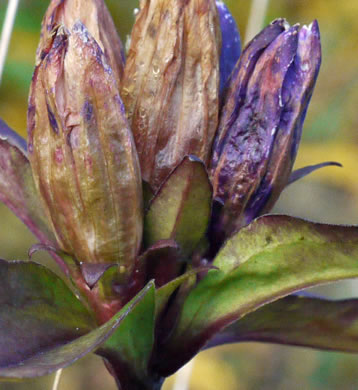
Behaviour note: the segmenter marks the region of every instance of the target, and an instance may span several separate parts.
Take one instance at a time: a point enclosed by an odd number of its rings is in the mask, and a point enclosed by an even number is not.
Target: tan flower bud
[[[138,159],[113,72],[106,62],[104,53],[81,22],[77,22],[69,32],[61,26],[56,33],[48,53],[37,67],[34,74],[30,96],[28,118],[29,146],[29,156],[36,184],[60,246],[67,252],[75,256],[79,262],[98,263],[120,263],[126,275],[132,270],[134,259],[138,252],[142,234],[142,199],[141,182]]]
[[[218,122],[218,93],[219,77],[220,33],[218,15],[215,0],[143,0],[132,32],[131,43],[122,84],[121,93],[134,136],[140,160],[143,178],[156,190],[166,177],[185,155],[192,154],[206,162]]]
[[[51,48],[54,33],[59,25],[63,25],[70,31],[77,21],[81,21],[99,45],[104,53],[108,64],[111,66],[118,83],[122,77],[124,68],[124,53],[122,44],[111,16],[103,0],[52,0],[43,19],[41,33],[41,38],[39,46],[37,50],[37,65]]]

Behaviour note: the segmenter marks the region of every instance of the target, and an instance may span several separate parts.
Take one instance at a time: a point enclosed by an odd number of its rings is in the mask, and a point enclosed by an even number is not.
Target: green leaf
[[[95,349],[110,337],[122,321],[145,296],[151,285],[142,290],[139,294],[109,321],[100,327],[95,329],[95,322],[87,310],[72,293],[63,281],[52,272],[41,266],[31,262],[8,262],[0,260],[0,378],[4,379],[15,378],[27,378],[45,375],[67,366]]]
[[[143,205],[145,210],[147,210],[149,207],[150,203],[154,196],[154,193],[150,186],[147,182],[143,180],[142,182],[143,196]]]
[[[145,280],[150,280],[154,279],[157,288],[162,286],[167,283],[178,275],[183,267],[183,263],[180,258],[180,251],[176,242],[172,240],[162,240],[157,242],[143,253],[139,259],[140,267],[139,276],[144,273]]]
[[[0,377],[15,376],[22,377],[24,372],[36,375],[36,369],[23,363],[45,350],[67,343],[89,332],[95,325],[94,320],[89,312],[75,296],[63,281],[53,273],[44,267],[32,262],[7,262],[0,259]]]
[[[123,319],[116,332],[98,349],[97,353],[106,358],[119,374],[119,378],[121,385],[125,388],[131,388],[129,384],[133,383],[150,381],[148,373],[148,368],[149,360],[151,356],[154,342],[155,318],[155,287],[152,281],[147,288],[146,294],[140,302],[133,309],[130,315]]]
[[[358,352],[358,299],[351,299],[336,301],[292,295],[269,304],[248,315],[226,328],[215,336],[209,343],[208,347],[237,342],[250,341],[256,341],[295,345],[328,350],[336,350],[346,352]]]
[[[179,287],[190,279],[196,276],[197,273],[208,270],[203,267],[199,268],[188,271],[182,275],[172,280],[158,289],[156,291],[156,317],[163,311],[169,300],[171,296]]]
[[[4,121],[0,119],[0,201],[4,203],[29,229],[39,240],[43,244],[57,248],[56,238],[53,234],[45,216],[35,186],[29,161],[27,157],[27,150],[26,141],[9,127]],[[64,272],[68,275],[68,270],[63,260],[53,251],[52,256]]]
[[[174,239],[180,246],[184,255],[188,256],[196,247],[206,232],[210,218],[211,208],[212,189],[204,164],[196,159],[189,157],[185,157],[181,163],[173,172],[159,190],[155,197],[152,201],[148,212],[145,218],[144,239],[147,248],[160,240]]]
[[[184,304],[177,327],[167,345],[166,350],[160,358],[163,364],[157,369],[163,376],[172,373],[197,353],[214,334],[236,320],[264,305],[296,291],[313,286],[334,281],[358,276],[358,227],[335,226],[312,223],[286,216],[265,216],[258,219],[231,238],[220,252],[214,262],[220,271],[212,270],[190,293]],[[169,360],[169,356],[175,356],[175,359]]]

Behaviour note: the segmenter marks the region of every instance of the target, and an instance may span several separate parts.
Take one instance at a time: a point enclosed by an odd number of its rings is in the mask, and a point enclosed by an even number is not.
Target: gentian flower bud
[[[218,121],[219,64],[221,35],[217,8],[214,0],[149,0],[142,2],[132,33],[130,50],[128,54],[121,92],[136,143],[140,161],[143,178],[156,190],[172,170],[178,165],[185,155],[193,154],[207,163]]]
[[[96,263],[119,263],[125,276],[131,272],[140,245],[142,233],[142,196],[139,164],[132,136],[126,118],[113,71],[107,63],[105,54],[82,23],[78,21],[69,32],[63,25],[55,33],[49,50],[35,70],[30,95],[28,116],[29,156],[36,184],[59,244],[62,249],[75,257],[79,262]]]
[[[296,155],[304,118],[313,89],[320,65],[321,56],[319,30],[316,21],[308,27],[304,26],[299,30],[298,26],[288,27],[284,21],[280,20],[270,25],[253,40],[244,51],[231,77],[231,85],[227,91],[217,135],[214,144],[211,171],[214,188],[214,197],[217,202],[213,231],[221,233],[221,240],[242,227],[271,207],[288,181]]]
[[[107,62],[112,69],[118,83],[122,77],[124,68],[124,52],[122,44],[111,16],[103,0],[52,0],[47,10],[43,20],[41,32],[41,38],[39,46],[37,50],[37,64],[39,64],[43,57],[47,54],[51,47],[53,39],[53,33],[59,25],[65,25],[70,31],[77,21],[81,21],[101,48],[104,53]]]
[[[239,58],[241,53],[241,41],[239,31],[236,22],[225,3],[221,0],[216,0],[216,3],[219,15],[220,23],[220,27],[222,35],[222,46],[220,58],[220,92],[223,91],[227,81]]]

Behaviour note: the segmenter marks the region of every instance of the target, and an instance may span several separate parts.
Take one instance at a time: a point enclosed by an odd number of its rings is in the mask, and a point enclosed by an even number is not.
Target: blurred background
[[[309,23],[314,19],[318,19],[322,35],[323,61],[321,71],[305,124],[302,142],[296,163],[296,168],[329,160],[340,161],[344,168],[331,167],[315,173],[285,190],[274,211],[323,222],[346,224],[358,224],[358,115],[357,111],[358,93],[358,41],[358,1],[354,0],[270,0],[265,19],[265,24],[278,17],[286,17],[290,23]],[[331,352],[320,352],[302,348],[274,346],[267,344],[248,343],[217,348],[201,353],[195,361],[190,383],[190,390],[272,390],[318,389],[333,390],[352,390],[358,388],[358,356]],[[49,1],[41,0],[21,0],[19,6],[0,91],[0,116],[14,129],[26,137],[26,111],[28,91],[34,65],[34,58],[39,36],[41,20]],[[115,386],[99,358],[91,356],[64,370],[59,389],[84,390],[114,390]],[[36,242],[26,228],[0,203],[0,239],[1,257],[8,259],[27,259],[27,249]],[[124,43],[134,22],[133,9],[138,6],[138,0],[106,0]],[[249,0],[226,0],[227,4],[235,16],[244,40],[251,4]],[[353,280],[319,289],[319,293],[338,298],[358,296],[358,283]],[[53,376],[21,383],[0,383],[0,390],[46,390],[52,388]],[[3,23],[7,4],[7,0],[0,0],[0,27]],[[52,265],[51,260],[44,255],[36,254],[34,260]],[[170,378],[166,383],[165,390],[172,389],[174,379]]]

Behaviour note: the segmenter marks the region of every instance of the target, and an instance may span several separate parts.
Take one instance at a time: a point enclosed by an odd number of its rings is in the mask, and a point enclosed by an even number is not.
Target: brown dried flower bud
[[[37,50],[37,64],[39,64],[43,57],[47,54],[51,47],[54,34],[59,25],[63,25],[70,31],[77,21],[81,21],[101,48],[105,55],[107,62],[112,69],[118,83],[122,77],[124,68],[124,53],[122,44],[111,16],[103,0],[52,0],[47,10],[42,23],[40,44]]]
[[[38,190],[61,248],[76,257],[78,261],[92,263],[117,263],[122,264],[126,274],[130,273],[141,242],[142,230],[142,195],[139,165],[133,139],[128,124],[113,73],[106,61],[104,53],[85,27],[81,22],[77,22],[70,32],[62,27],[58,29],[48,53],[35,70],[30,95],[28,118],[29,146],[29,156]]]
[[[218,122],[218,96],[220,43],[221,39],[217,9],[215,0],[143,0],[132,32],[131,43],[122,84],[121,93],[135,139],[141,165],[143,179],[149,182],[153,189],[157,189],[166,177],[185,155],[192,154],[206,162]]]

